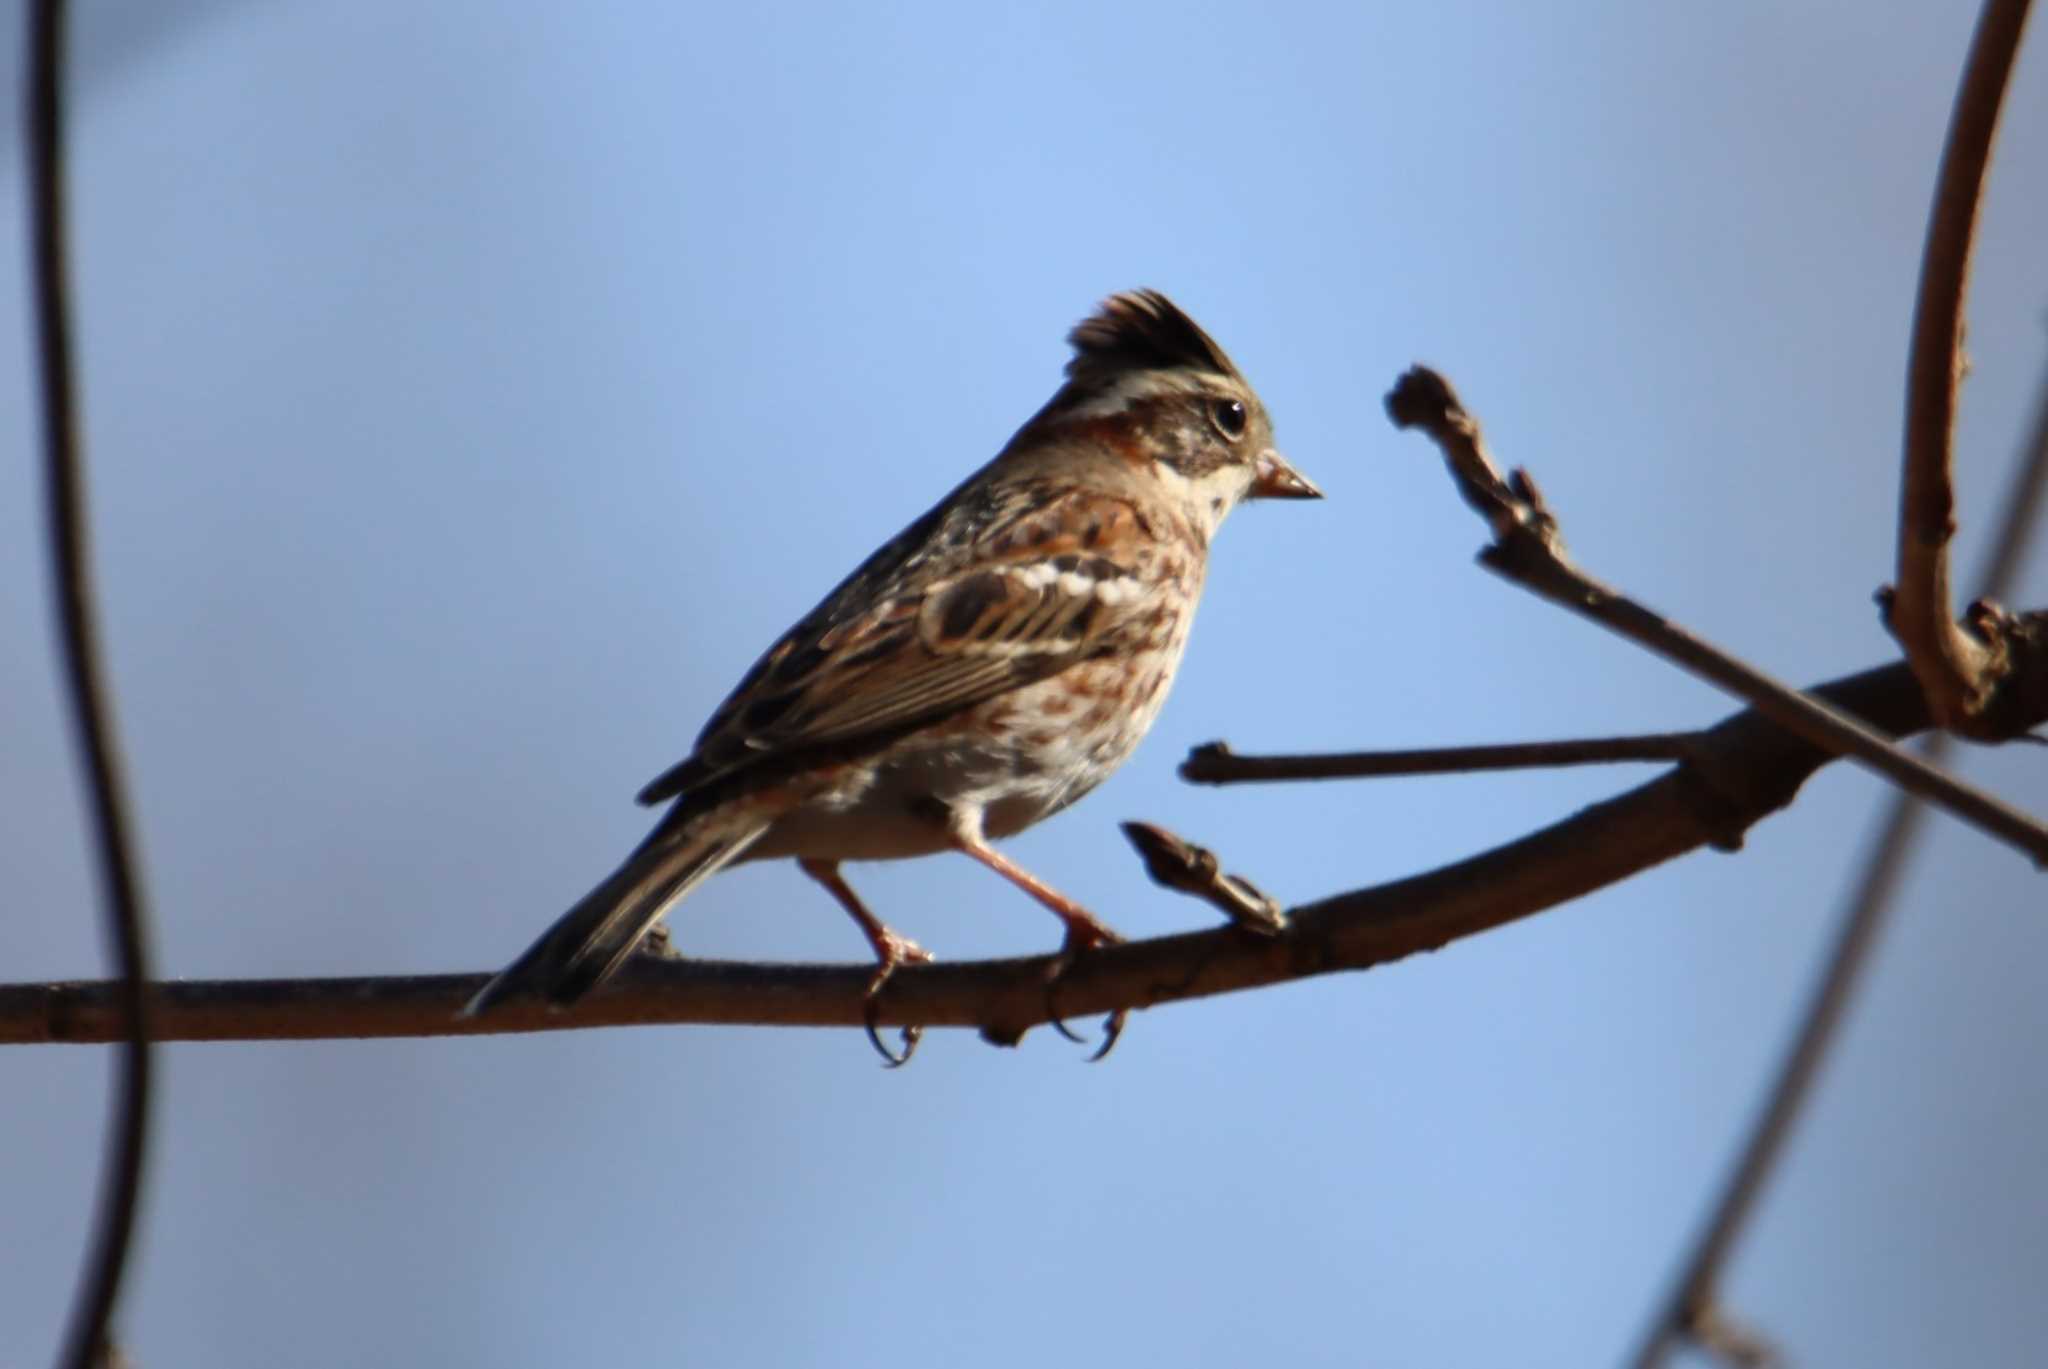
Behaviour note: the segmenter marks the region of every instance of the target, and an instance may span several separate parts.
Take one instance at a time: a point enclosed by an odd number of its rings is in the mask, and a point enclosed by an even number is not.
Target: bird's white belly
[[[781,818],[745,856],[750,860],[793,856],[846,861],[905,859],[952,849],[947,812],[965,809],[983,814],[983,832],[990,837],[1008,836],[1060,809],[1075,796],[1053,771],[1018,766],[1012,751],[958,736],[902,749],[876,770],[856,766],[840,781]]]
[[[952,849],[947,814],[979,814],[982,834],[993,840],[1013,835],[1069,805],[1105,780],[1133,751],[1162,705],[1185,634],[1177,633],[1169,651],[1159,652],[1135,691],[1091,679],[1092,664],[1024,687],[973,711],[972,721],[904,740],[878,766],[852,765],[819,793],[777,821],[744,857],[746,861],[792,857],[847,861],[905,859]],[[1112,668],[1119,686],[1129,683],[1127,662]]]

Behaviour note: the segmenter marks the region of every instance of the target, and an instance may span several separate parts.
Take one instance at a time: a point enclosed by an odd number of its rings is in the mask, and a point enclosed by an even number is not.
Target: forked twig
[[[1191,895],[1215,907],[1239,927],[1261,935],[1274,936],[1286,930],[1286,916],[1280,904],[1243,877],[1222,872],[1218,858],[1208,849],[1189,843],[1163,828],[1142,822],[1127,821],[1119,825],[1144,862],[1151,878],[1161,886]]]
[[[1464,408],[1446,380],[1420,365],[1406,373],[1386,399],[1388,412],[1398,427],[1421,427],[1438,445],[1463,497],[1488,520],[1496,539],[1479,554],[1482,563],[1516,583],[1666,657],[1709,682],[1749,702],[1773,721],[1824,749],[1847,756],[2048,866],[2048,829],[2028,815],[1922,761],[1855,718],[1736,659],[1577,569],[1566,552],[1556,523],[1527,472],[1517,469],[1503,479],[1485,450],[1478,423]],[[2048,618],[2013,619],[2014,631],[2048,642]]]

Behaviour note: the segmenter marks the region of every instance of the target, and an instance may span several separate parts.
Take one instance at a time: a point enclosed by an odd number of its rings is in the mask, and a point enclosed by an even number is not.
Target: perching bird
[[[897,965],[931,957],[869,912],[839,874],[840,863],[959,851],[996,871],[1063,919],[1069,953],[1119,939],[1085,909],[1010,861],[990,845],[1064,808],[1101,783],[1130,755],[1157,715],[1176,671],[1203,585],[1210,541],[1227,513],[1243,498],[1319,499],[1321,493],[1276,451],[1263,404],[1220,347],[1160,292],[1117,293],[1072,331],[1066,382],[995,457],[869,558],[759,660],[707,722],[693,753],[640,791],[642,804],[671,803],[666,815],[623,863],[472,999],[465,1014],[481,1014],[511,995],[534,991],[556,1006],[575,1002],[616,971],[671,906],[728,863],[791,857],[853,915],[879,961],[868,1003]]]

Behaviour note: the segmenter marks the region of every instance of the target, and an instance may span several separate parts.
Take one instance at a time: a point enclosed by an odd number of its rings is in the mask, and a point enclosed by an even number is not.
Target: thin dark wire
[[[85,1268],[58,1364],[66,1369],[87,1369],[100,1360],[132,1243],[147,1143],[152,1058],[144,1009],[151,964],[141,888],[94,625],[84,484],[75,398],[74,361],[66,288],[62,83],[66,15],[63,0],[35,0],[30,8],[27,129],[32,251],[55,606],[74,728],[86,763],[97,859],[128,1032],[119,1060],[112,1133]]]
[[[1640,1369],[1655,1369],[1694,1318],[1711,1308],[1722,1267],[1740,1237],[1794,1127],[1819,1068],[1824,1061],[1888,915],[1926,812],[1923,802],[1899,790],[1893,796],[1796,1035],[1739,1158],[1731,1170],[1677,1282],[1633,1362]],[[2048,491],[2048,376],[2044,376],[2029,442],[2007,493],[2006,510],[1982,580],[1989,598],[2007,594],[2019,572]],[[1936,733],[1923,751],[1929,761],[1938,761],[1949,745],[1947,733]]]

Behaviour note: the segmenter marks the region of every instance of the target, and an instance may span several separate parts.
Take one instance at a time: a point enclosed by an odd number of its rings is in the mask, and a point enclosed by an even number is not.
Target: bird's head
[[[1209,532],[1242,499],[1318,499],[1322,493],[1275,448],[1271,421],[1259,397],[1222,349],[1166,296],[1152,289],[1114,294],[1068,335],[1075,354],[1066,367],[1067,381],[1050,402],[1013,438],[1009,451],[1079,442],[1094,442],[1149,477],[1157,479]]]

